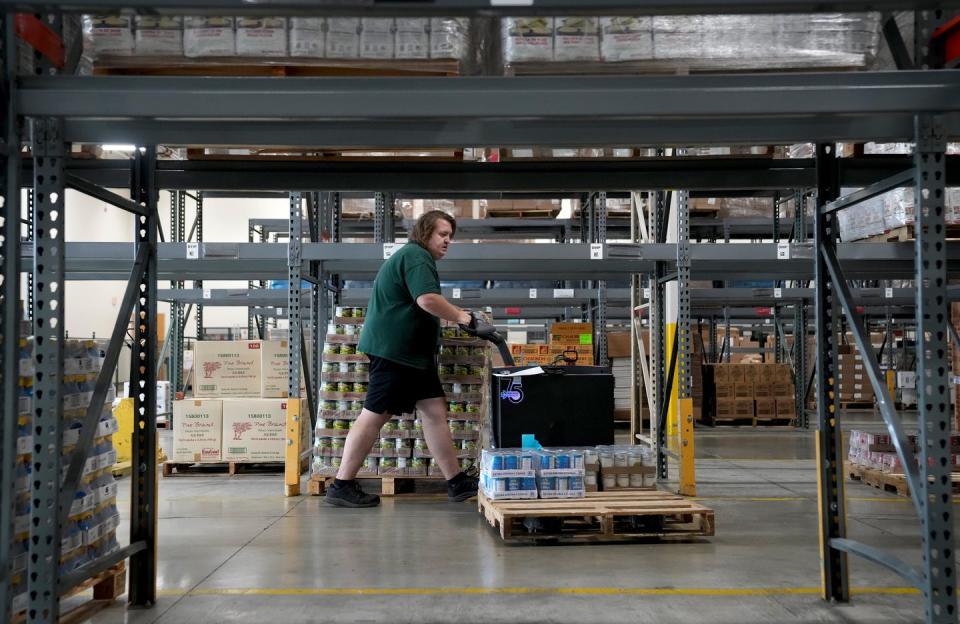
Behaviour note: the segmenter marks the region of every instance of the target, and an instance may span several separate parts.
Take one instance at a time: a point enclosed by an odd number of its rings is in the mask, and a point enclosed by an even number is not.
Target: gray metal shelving
[[[323,312],[341,296],[340,279],[371,277],[384,258],[381,244],[320,243],[318,223],[330,224],[333,242],[346,235],[331,191],[653,191],[650,242],[607,245],[603,211],[587,214],[581,244],[454,246],[444,273],[461,280],[469,277],[595,280],[597,321],[604,320],[603,280],[645,273],[652,280],[655,368],[652,381],[661,409],[667,396],[672,359],[665,353],[663,286],[678,265],[682,284],[697,279],[817,280],[813,301],[818,335],[818,443],[825,598],[841,601],[850,599],[846,553],[854,553],[899,572],[922,591],[927,622],[954,622],[952,510],[946,475],[949,430],[943,345],[946,344],[946,279],[960,273],[960,248],[944,243],[942,189],[957,174],[944,156],[944,139],[960,136],[960,74],[930,68],[907,72],[771,73],[732,76],[461,78],[440,79],[325,78],[14,77],[14,55],[4,57],[3,371],[15,370],[20,271],[32,271],[35,334],[47,339],[35,425],[59,449],[57,381],[62,374],[62,296],[64,279],[120,279],[128,281],[127,293],[109,354],[117,352],[127,316],[135,310],[135,352],[131,383],[142,382],[146,391],[135,406],[144,412],[134,440],[131,546],[62,578],[57,573],[60,453],[35,457],[32,537],[39,543],[30,566],[30,622],[56,621],[59,594],[71,581],[130,557],[130,604],[145,607],[156,601],[155,313],[158,279],[311,279],[314,341],[323,325]],[[846,279],[916,279],[920,395],[920,470],[909,475],[922,530],[922,567],[918,570],[846,538],[836,394],[830,394],[836,346],[831,339],[840,304],[863,342]],[[153,147],[124,165],[81,165],[65,157],[65,142],[363,147],[684,145],[684,144],[819,142],[817,158],[776,167],[775,162],[720,165],[706,160],[596,165],[589,180],[573,181],[567,164],[502,166],[481,172],[471,165],[436,166],[421,183],[412,166],[354,165],[350,178],[333,165],[158,164]],[[777,260],[777,245],[695,244],[686,220],[678,243],[665,243],[669,195],[678,180],[687,189],[789,191],[816,188],[814,243],[804,243],[805,224],[795,230],[789,259]],[[185,242],[158,243],[157,190],[279,190],[292,192],[288,244],[203,243],[190,259]],[[905,2],[545,0],[525,7],[481,5],[480,0],[364,3],[364,10],[391,13],[738,13],[771,11],[851,11],[902,8]],[[929,191],[920,202],[916,243],[886,245],[837,244],[832,201],[849,178],[868,185],[908,169],[913,173],[896,179]],[[83,170],[87,183],[131,188],[133,202],[87,186],[81,189],[137,215],[136,243],[62,243],[65,187],[84,187],[71,173]],[[297,0],[257,6],[235,0],[174,0],[148,6],[140,0],[78,0],[70,3],[74,11],[125,7],[143,11],[180,12],[191,7],[235,12],[334,14],[357,10],[356,4],[308,4]],[[914,141],[920,146],[914,158],[870,159],[862,170],[829,152],[835,140]],[[289,289],[291,396],[299,396],[301,289]],[[35,241],[19,248],[19,179],[33,180]],[[13,387],[5,371],[3,387],[3,448],[9,451]],[[378,242],[392,239],[395,228],[382,196],[373,233]],[[881,413],[902,450],[903,465],[913,465],[895,414],[883,403]],[[31,130],[33,167],[21,168],[20,120]],[[12,454],[4,452],[0,476],[6,498],[11,480]],[[0,544],[8,545],[12,529],[8,508],[0,512]],[[4,15],[5,50],[15,49],[12,13]],[[8,574],[0,569],[0,611],[9,605]],[[918,12],[918,33],[928,35],[938,18]],[[917,66],[940,67],[928,49],[916,49]],[[680,330],[688,346],[690,310],[685,302]],[[602,260],[592,260],[588,242],[602,245]],[[658,473],[667,478],[668,460],[658,452]],[[665,449],[664,427],[655,430],[658,450]],[[308,242],[302,242],[303,213],[308,215]],[[805,328],[802,305],[793,323]],[[928,3],[906,3],[908,8],[927,8]]]

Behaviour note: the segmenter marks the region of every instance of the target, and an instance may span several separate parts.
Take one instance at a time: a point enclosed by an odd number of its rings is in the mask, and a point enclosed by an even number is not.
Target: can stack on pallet
[[[112,436],[117,430],[117,423],[111,408],[115,393],[112,385],[101,408],[93,441],[86,458],[78,489],[70,506],[69,516],[61,531],[59,573],[61,577],[119,548],[115,532],[121,519],[116,505],[117,485],[112,472],[117,456],[112,444]],[[14,540],[12,546],[11,583],[14,615],[27,608],[27,565],[31,507],[31,457],[34,446],[32,422],[34,359],[32,339],[22,339],[20,343],[17,448],[14,489]],[[65,473],[82,432],[82,424],[93,397],[94,386],[103,364],[106,342],[91,340],[65,340],[63,378],[61,398],[63,405],[61,464]]]
[[[319,410],[313,448],[312,477],[317,482],[335,476],[339,468],[347,435],[362,410],[369,379],[368,358],[356,350],[365,317],[365,309],[341,307],[336,309],[336,318],[329,326],[324,347]],[[476,463],[482,432],[482,415],[485,411],[485,385],[489,355],[488,343],[464,335],[456,326],[449,325],[442,328],[438,373],[448,401],[448,422],[462,469],[468,469]],[[415,413],[396,416],[387,422],[360,470],[358,477],[442,477],[439,467],[432,464],[432,455],[426,444],[421,419]]]

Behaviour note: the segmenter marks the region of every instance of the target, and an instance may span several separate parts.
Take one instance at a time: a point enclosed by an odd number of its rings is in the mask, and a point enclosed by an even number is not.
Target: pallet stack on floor
[[[715,424],[738,424],[749,425],[790,424],[796,416],[793,375],[789,365],[770,363],[766,364],[713,364],[705,366],[709,399],[707,413],[708,422]]]
[[[334,477],[339,469],[345,441],[350,429],[362,410],[368,383],[368,358],[356,349],[365,316],[364,308],[338,308],[335,319],[328,331],[324,347],[321,379],[320,406],[314,439],[310,491],[314,495],[323,494],[327,480]],[[477,463],[482,440],[482,423],[487,409],[486,384],[489,361],[489,343],[465,335],[456,326],[443,326],[440,344],[439,375],[448,403],[448,421],[462,470]],[[443,479],[442,471],[432,462],[433,456],[426,444],[420,417],[414,413],[394,416],[384,427],[370,454],[366,457],[358,474],[358,478],[379,478],[382,482],[381,492],[387,494],[396,493],[397,482],[417,478]]]
[[[191,466],[215,467],[234,475],[242,464],[271,465],[280,470],[285,459],[287,410],[291,400],[288,396],[288,345],[287,341],[244,340],[240,341],[197,341],[194,350],[194,397],[173,402],[173,458],[162,466],[164,476],[187,472]],[[310,438],[309,419],[301,418],[301,447],[308,450]],[[306,400],[301,400],[300,414],[309,414]]]
[[[117,422],[110,409],[115,395],[112,385],[100,410],[96,431],[84,464],[78,489],[70,507],[68,520],[62,528],[60,550],[59,573],[61,577],[119,548],[116,533],[120,518],[116,503],[117,484],[111,470],[117,461],[111,438],[117,430]],[[32,384],[35,370],[32,338],[20,341],[17,458],[15,466],[14,529],[12,552],[11,583],[13,600],[12,613],[19,614],[26,609],[28,601],[26,576],[32,503],[31,490],[33,439],[32,415],[35,407]],[[65,340],[63,378],[61,397],[63,405],[61,465],[65,474],[80,438],[83,424],[103,362],[106,343],[90,340]],[[122,570],[113,570],[112,575],[122,574]],[[104,574],[97,582],[108,578]]]
[[[890,435],[882,433],[871,433],[853,429],[849,435],[849,449],[845,469],[846,474],[852,479],[882,490],[893,492],[903,496],[909,496],[909,488],[902,465]],[[951,435],[950,444],[953,488],[954,493],[960,492],[960,435]],[[907,443],[919,462],[917,434],[909,434]]]

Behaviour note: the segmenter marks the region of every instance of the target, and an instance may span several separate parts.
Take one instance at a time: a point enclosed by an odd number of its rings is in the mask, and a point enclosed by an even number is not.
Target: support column
[[[945,219],[945,138],[939,117],[919,115],[915,117],[916,147],[914,158],[916,215],[915,263],[917,300],[916,315],[917,330],[916,343],[920,476],[921,494],[922,557],[921,572],[927,586],[923,588],[927,623],[953,622],[957,621],[954,570],[953,510],[950,454],[951,416],[947,353],[949,310],[946,294],[947,274]]]
[[[596,339],[596,365],[605,366],[609,365],[608,352],[608,346],[606,326],[607,314],[607,280],[598,280],[597,285],[597,301],[594,332]],[[607,192],[600,192],[595,196],[593,213],[596,224],[595,234],[597,243],[606,245],[607,239]]]
[[[132,450],[132,491],[130,533],[130,543],[145,541],[145,549],[130,557],[128,602],[135,606],[152,606],[156,601],[157,491],[156,377],[157,256],[156,251],[158,226],[156,174],[156,146],[147,146],[145,153],[136,152],[132,176],[134,183],[132,197],[148,209],[148,216],[136,217],[135,239],[138,252],[143,246],[147,246],[147,260],[141,283],[134,318],[134,342],[131,360],[131,388],[141,387],[141,392],[134,393],[134,413],[135,421]]]
[[[3,194],[2,215],[2,230],[0,234],[0,343],[3,365],[0,369],[0,502],[0,561],[9,567],[0,571],[0,621],[12,621],[11,610],[13,595],[9,572],[12,557],[14,512],[17,423],[19,412],[19,346],[21,319],[20,302],[20,167],[20,134],[15,105],[16,43],[12,13],[0,14],[0,23],[3,27],[3,77],[0,87],[3,97],[3,132],[5,149],[0,166],[0,190]]]
[[[666,272],[665,264],[657,261],[651,281],[651,336],[653,344],[653,357],[655,372],[652,376],[655,381],[656,413],[651,414],[652,433],[656,442],[657,458],[657,479],[663,481],[667,480],[669,465],[666,454],[667,444],[667,430],[665,417],[661,422],[660,414],[665,411],[664,405],[669,401],[666,391],[666,304],[666,290],[662,279]],[[654,210],[654,217],[651,224],[656,242],[661,243],[665,240],[665,224],[667,208],[666,192],[657,191],[655,195]]]
[[[822,207],[839,196],[838,167],[834,144],[818,144],[816,148],[818,190],[815,211],[815,297],[816,319],[817,371],[816,377],[818,425],[816,450],[820,531],[822,597],[826,600],[844,602],[849,601],[849,583],[846,553],[831,547],[830,540],[846,538],[846,522],[842,475],[843,447],[839,417],[837,350],[837,328],[840,317],[832,280],[824,258],[824,249],[835,250],[838,236],[837,220],[835,214],[823,214]]]
[[[286,428],[285,478],[285,496],[296,496],[300,495],[301,413],[300,388],[301,370],[301,272],[302,218],[302,193],[295,192],[290,194],[288,254],[288,358],[289,371]]]
[[[58,568],[60,555],[61,532],[58,520],[61,473],[63,357],[64,328],[63,313],[65,281],[64,258],[64,170],[65,148],[62,137],[62,122],[56,119],[36,118],[31,120],[32,148],[34,159],[34,222],[36,233],[34,248],[34,332],[33,363],[34,371],[32,470],[30,480],[31,508],[30,533],[31,544],[27,570],[29,598],[27,617],[29,623],[55,621],[59,618]]]
[[[201,246],[203,242],[203,191],[198,191],[196,197],[196,242]],[[196,340],[200,341],[204,339],[204,314],[204,306],[199,303],[195,305],[196,331]],[[194,288],[203,290],[203,280],[196,280],[194,283]],[[182,362],[183,351],[181,348],[181,360]]]
[[[678,293],[677,320],[677,378],[678,400],[677,423],[680,468],[679,483],[679,493],[683,495],[696,496],[696,480],[695,476],[692,383],[692,346],[690,308],[690,275],[691,261],[689,207],[689,193],[681,190],[678,194],[677,209],[678,239],[677,246],[677,289]]]

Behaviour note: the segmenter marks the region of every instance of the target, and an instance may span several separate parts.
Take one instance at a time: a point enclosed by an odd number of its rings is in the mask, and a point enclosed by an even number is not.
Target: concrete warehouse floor
[[[922,608],[918,595],[893,573],[851,556],[851,583],[857,589],[849,605],[831,605],[820,601],[813,431],[746,429],[697,429],[699,500],[716,510],[717,536],[692,543],[525,546],[505,544],[477,512],[475,503],[451,504],[430,494],[387,499],[378,510],[349,510],[327,507],[316,497],[283,498],[281,475],[161,479],[159,500],[158,603],[152,610],[127,611],[121,600],[89,620],[104,623],[327,622],[720,622],[735,623],[804,622],[921,622]],[[919,523],[908,500],[860,484],[847,482],[849,536],[891,550],[915,566],[919,561]],[[847,428],[864,427],[848,417]],[[866,427],[881,430],[874,419]]]

